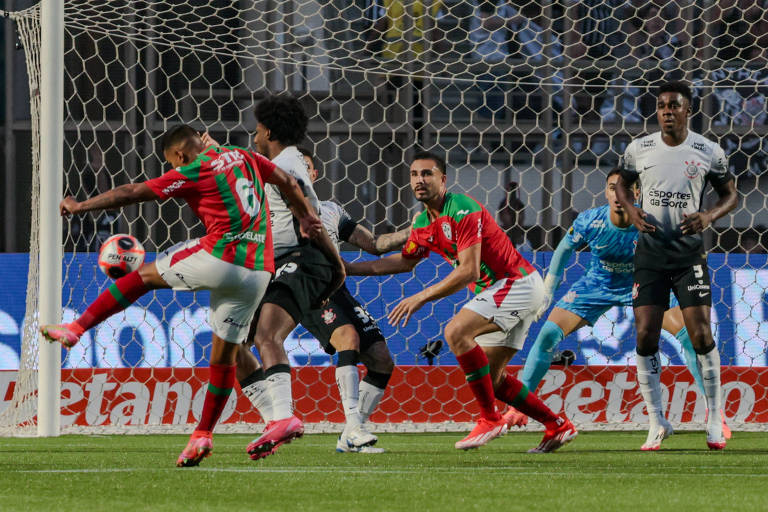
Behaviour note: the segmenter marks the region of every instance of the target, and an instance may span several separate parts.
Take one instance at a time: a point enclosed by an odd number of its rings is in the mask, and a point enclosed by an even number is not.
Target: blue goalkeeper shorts
[[[585,276],[575,282],[564,296],[557,302],[555,306],[573,313],[586,321],[589,325],[593,325],[603,314],[613,307],[632,306],[632,292],[631,288],[618,293],[614,290],[608,290],[596,287],[594,281]],[[678,299],[670,292],[670,309],[679,306]]]

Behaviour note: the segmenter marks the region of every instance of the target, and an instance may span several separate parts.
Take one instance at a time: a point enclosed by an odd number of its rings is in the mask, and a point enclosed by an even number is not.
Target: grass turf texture
[[[137,511],[177,510],[268,511],[297,510],[422,511],[485,510],[489,511],[580,510],[584,511],[649,510],[766,510],[768,499],[767,434],[736,432],[724,452],[708,452],[702,432],[682,432],[667,440],[659,453],[640,453],[646,432],[588,432],[554,454],[526,454],[526,450],[539,443],[541,433],[513,433],[469,453],[452,448],[460,434],[382,434],[378,445],[387,449],[387,454],[335,454],[335,435],[310,435],[281,448],[277,454],[260,461],[250,461],[244,450],[251,436],[215,435],[213,455],[196,468],[174,468],[176,458],[188,440],[184,435],[123,436],[67,436],[44,439],[0,439],[0,510],[80,510]]]

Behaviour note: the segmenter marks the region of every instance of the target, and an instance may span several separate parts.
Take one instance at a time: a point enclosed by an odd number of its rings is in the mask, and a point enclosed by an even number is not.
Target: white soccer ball
[[[98,259],[98,264],[101,270],[110,278],[115,279],[122,277],[133,271],[137,270],[144,262],[145,255],[145,251],[141,243],[133,236],[126,234],[118,234],[110,237],[101,246]]]

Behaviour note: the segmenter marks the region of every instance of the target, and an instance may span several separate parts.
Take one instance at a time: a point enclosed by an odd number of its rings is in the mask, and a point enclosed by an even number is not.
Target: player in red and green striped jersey
[[[506,367],[512,356],[521,349],[528,330],[544,298],[543,282],[538,272],[517,251],[486,209],[470,196],[448,192],[445,160],[432,152],[417,152],[410,169],[410,183],[416,199],[424,203],[425,209],[413,222],[411,234],[401,253],[381,259],[347,264],[348,275],[383,275],[409,271],[433,250],[453,265],[454,269],[442,281],[404,299],[391,310],[388,316],[390,323],[406,325],[410,317],[427,302],[447,296],[467,287],[476,295],[448,323],[445,329],[445,338],[465,374],[481,412],[481,418],[470,434],[455,445],[457,449],[476,448],[507,432],[508,425],[495,406],[496,397],[546,426],[545,439],[531,452],[551,452],[573,439],[578,433],[568,419],[556,415],[518,380],[506,372]]]
[[[264,189],[264,182],[276,185],[292,205],[303,233],[315,237],[327,236],[317,215],[306,199],[296,180],[262,156],[234,146],[205,146],[196,130],[181,124],[169,130],[163,137],[163,151],[166,159],[174,168],[157,178],[141,183],[124,185],[81,202],[70,196],[63,199],[60,205],[61,215],[68,215],[113,208],[146,201],[178,197],[185,200],[204,224],[207,235],[177,245],[160,254],[156,260],[117,280],[92,303],[78,319],[66,325],[44,325],[40,331],[50,341],[56,341],[68,348],[74,346],[85,331],[124,309],[150,290],[164,288],[179,290],[210,290],[211,313],[209,321],[214,334],[210,360],[210,379],[200,420],[187,446],[177,460],[177,466],[195,466],[212,451],[212,431],[234,387],[236,354],[239,346],[247,337],[251,319],[275,270],[269,210]]]

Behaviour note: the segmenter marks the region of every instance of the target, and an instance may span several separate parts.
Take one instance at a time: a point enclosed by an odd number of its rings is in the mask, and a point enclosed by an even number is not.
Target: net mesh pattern
[[[321,199],[332,198],[376,234],[404,228],[421,208],[410,191],[407,168],[416,147],[444,152],[449,163],[449,188],[476,197],[494,216],[516,245],[542,268],[578,212],[603,204],[605,176],[633,137],[656,131],[654,86],[663,80],[682,79],[693,84],[694,100],[690,127],[724,147],[741,196],[738,210],[716,222],[706,234],[714,285],[731,280],[714,295],[713,323],[725,366],[766,367],[768,269],[765,238],[768,152],[766,148],[768,20],[761,2],[736,2],[727,8],[716,2],[558,1],[444,1],[350,0],[141,2],[104,0],[65,2],[65,191],[82,199],[124,183],[158,177],[166,168],[157,144],[164,130],[180,121],[208,131],[220,142],[249,147],[256,124],[252,107],[270,93],[289,92],[298,98],[311,118],[305,145],[313,151],[322,174],[315,186]],[[86,334],[78,347],[67,354],[63,367],[85,371],[77,378],[90,379],[97,368],[193,367],[205,364],[210,335],[206,322],[207,295],[158,292]],[[132,233],[150,253],[203,234],[202,224],[178,201],[144,204],[65,220],[64,320],[75,318],[108,283],[94,263],[101,241],[113,233]],[[632,310],[616,309],[604,316],[593,329],[581,329],[572,341],[579,364],[597,368],[607,365],[633,366]],[[12,430],[28,421],[34,410],[37,279],[31,264],[19,383],[4,422]],[[351,288],[381,324],[403,292],[424,288],[446,274],[445,267],[430,259],[414,277],[357,280]],[[421,364],[417,348],[440,332],[462,301],[428,303],[410,330],[388,331],[396,364]],[[14,13],[24,44],[33,93],[39,76],[39,10]],[[332,361],[305,332],[297,331],[286,344],[294,366],[328,364]],[[664,334],[664,363],[682,364],[674,336]],[[32,201],[32,262],[37,258],[36,204]],[[417,412],[428,397],[388,406]],[[567,271],[579,274],[588,259],[578,258]],[[33,125],[33,159],[37,170],[37,128]],[[37,120],[37,94],[32,94],[33,120]],[[456,364],[447,354],[437,364]],[[712,205],[716,198],[710,193],[703,204]],[[426,391],[413,389],[414,398]]]

